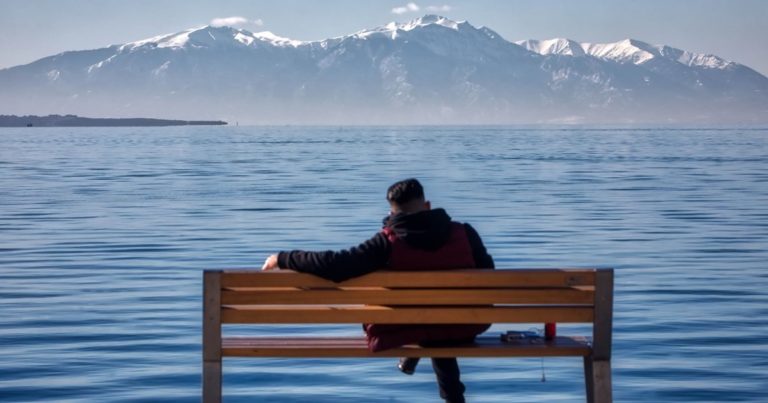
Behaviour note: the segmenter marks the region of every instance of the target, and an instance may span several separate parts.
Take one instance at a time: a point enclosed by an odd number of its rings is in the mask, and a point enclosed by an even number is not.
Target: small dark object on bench
[[[335,283],[307,274],[290,271],[204,271],[203,351],[203,402],[219,403],[222,396],[222,357],[285,357],[308,358],[335,357],[379,358],[384,357],[519,357],[574,356],[583,357],[587,402],[611,402],[611,350],[613,279],[613,269],[573,269],[493,270],[472,269],[441,271],[379,271],[340,283]],[[589,323],[593,325],[592,338],[559,336],[550,341],[537,338],[501,341],[499,337],[480,337],[473,343],[447,347],[410,345],[374,353],[368,350],[364,337],[222,337],[222,324],[228,324],[429,323],[544,323]]]
[[[508,331],[501,334],[500,339],[503,342],[513,342],[516,340],[536,338],[540,338],[539,333],[532,331]]]

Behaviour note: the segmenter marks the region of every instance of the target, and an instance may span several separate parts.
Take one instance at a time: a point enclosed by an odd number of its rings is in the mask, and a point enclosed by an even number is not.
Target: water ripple
[[[201,272],[202,268],[257,267],[269,253],[288,248],[325,249],[355,245],[378,231],[387,207],[383,192],[392,181],[415,175],[423,180],[432,203],[479,230],[499,267],[613,267],[617,268],[614,331],[614,394],[620,402],[768,401],[768,288],[768,186],[768,130],[761,128],[536,128],[490,127],[245,127],[0,129],[0,401],[115,402],[199,401]],[[392,360],[354,360],[268,359],[226,361],[224,383],[228,402],[360,402],[438,401],[428,363],[407,380],[394,371]],[[571,359],[545,360],[547,383],[541,383],[541,361],[536,359],[461,360],[470,402],[583,402],[582,362]],[[227,334],[360,334],[359,326],[327,326],[321,329],[302,326],[233,327]],[[589,331],[583,327],[562,325],[561,333]],[[512,327],[495,325],[493,332]]]

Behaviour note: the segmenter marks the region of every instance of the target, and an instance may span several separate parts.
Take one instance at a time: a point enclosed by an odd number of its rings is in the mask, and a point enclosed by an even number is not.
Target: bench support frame
[[[595,274],[595,320],[593,328],[593,350],[592,355],[584,358],[584,367],[587,403],[608,403],[612,401],[611,363],[612,335],[613,291],[614,274],[612,270],[598,270]]]
[[[205,271],[204,275],[203,296],[203,376],[202,383],[204,403],[220,403],[222,399],[222,383],[221,318],[221,271]]]

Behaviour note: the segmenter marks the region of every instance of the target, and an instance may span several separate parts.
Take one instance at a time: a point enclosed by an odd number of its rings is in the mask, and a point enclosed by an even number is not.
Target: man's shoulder
[[[472,233],[477,234],[477,232],[471,224],[466,222],[454,222],[457,224],[461,225],[468,233]]]
[[[468,239],[473,246],[478,244],[482,244],[482,239],[479,233],[468,223],[460,223],[464,229],[465,232]]]

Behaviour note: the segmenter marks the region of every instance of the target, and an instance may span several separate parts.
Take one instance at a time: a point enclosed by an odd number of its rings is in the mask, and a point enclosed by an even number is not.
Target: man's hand
[[[262,269],[263,271],[276,270],[280,269],[278,265],[277,255],[273,254],[266,259],[264,265],[263,263]]]

